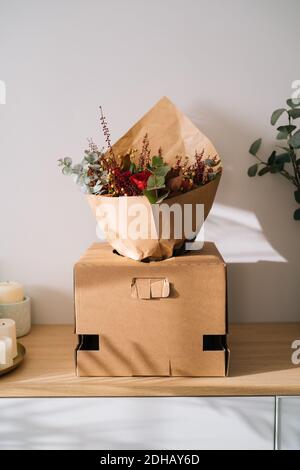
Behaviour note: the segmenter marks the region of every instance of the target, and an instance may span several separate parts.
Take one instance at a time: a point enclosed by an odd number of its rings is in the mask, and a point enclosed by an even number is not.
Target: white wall
[[[212,140],[223,158],[224,174],[214,210],[206,227],[207,238],[216,241],[229,265],[230,316],[233,321],[298,320],[300,251],[299,246],[300,223],[292,220],[294,202],[291,187],[277,175],[249,180],[245,172],[252,160],[247,151],[251,142],[259,136],[265,137],[265,149],[274,145],[274,136],[268,123],[271,111],[282,105],[291,92],[291,81],[300,78],[299,1],[259,0],[162,0],[64,0],[44,1],[0,0],[0,77],[7,85],[7,104],[0,105],[1,207],[0,246],[0,278],[21,280],[34,300],[34,321],[39,322],[72,322],[72,265],[95,237],[94,222],[83,196],[70,180],[61,176],[56,164],[57,158],[67,155],[79,160],[88,135],[102,143],[98,122],[98,104],[102,104],[109,119],[114,141],[163,95],[168,95]]]

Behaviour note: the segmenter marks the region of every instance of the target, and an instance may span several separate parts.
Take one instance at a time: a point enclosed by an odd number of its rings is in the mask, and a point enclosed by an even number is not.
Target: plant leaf
[[[296,220],[300,220],[300,209],[296,209],[294,213],[294,219]]]
[[[254,141],[250,147],[249,152],[251,155],[256,156],[257,153],[261,145],[262,139],[260,138],[255,141]]]
[[[170,167],[168,165],[164,164],[165,165],[160,166],[154,170],[154,174],[157,176],[160,176],[165,177],[170,170]]]
[[[276,156],[276,151],[273,151],[268,159],[268,164],[271,165],[275,162]]]
[[[272,113],[270,121],[271,123],[271,125],[275,125],[278,120],[280,117],[286,110],[285,108],[280,108],[278,109],[277,109]]]
[[[300,104],[300,100],[298,99],[289,99],[285,102],[287,103],[289,107],[294,108],[298,107]]]
[[[136,166],[134,162],[132,162],[130,163],[129,172],[130,170],[133,175],[136,171]]]
[[[147,189],[150,190],[160,189],[165,187],[165,178],[162,176],[151,175],[148,179],[147,184]]]
[[[287,163],[291,161],[290,154],[286,152],[279,155],[276,155],[275,161],[277,165],[278,162],[279,163]]]
[[[206,159],[204,163],[206,163],[204,164],[210,167],[212,167],[216,166],[216,162],[212,159]]]
[[[80,174],[81,173],[83,169],[81,164],[77,164],[75,165],[74,165],[72,169],[73,173],[78,174]]]
[[[287,134],[287,135],[292,132],[292,131],[296,129],[296,126],[294,125],[282,125],[284,126],[280,126],[276,129],[280,132],[286,132]]]
[[[258,168],[258,164],[253,164],[255,165],[250,166],[248,170],[248,176],[250,177],[254,177],[256,175]]]
[[[275,173],[277,173],[283,170],[284,166],[284,164],[282,163],[278,163],[280,164],[276,164],[272,166],[271,165],[270,172],[274,174]]]
[[[62,170],[62,173],[65,175],[71,175],[72,173],[72,168],[69,166],[64,166]]]
[[[287,139],[288,135],[289,134],[285,132],[287,131],[282,132],[281,130],[279,133],[278,131],[277,137],[276,135],[277,140],[283,140]]]
[[[295,108],[288,111],[289,116],[293,119],[296,119],[300,117],[300,110],[299,108]]]
[[[300,148],[300,130],[299,130],[293,134],[290,138],[289,141],[289,145],[294,148]]]
[[[144,190],[143,193],[148,199],[151,204],[155,204],[157,202],[157,198],[155,192],[156,191],[148,190]]]
[[[158,167],[164,165],[164,162],[161,156],[153,156],[152,159],[152,166],[154,167]]]
[[[63,160],[64,165],[69,166],[73,165],[72,164],[72,159],[68,157],[65,157]]]
[[[161,196],[159,196],[156,202],[156,203],[160,203],[165,199],[168,197],[170,192],[168,190],[166,193]]]
[[[296,202],[300,204],[300,191],[299,189],[295,191],[294,194]]]
[[[266,166],[262,168],[258,171],[258,175],[261,176],[262,176],[267,173],[270,172],[270,167],[268,166]]]

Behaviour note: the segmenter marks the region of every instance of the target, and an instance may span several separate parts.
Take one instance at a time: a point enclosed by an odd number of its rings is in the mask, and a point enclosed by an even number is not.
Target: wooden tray
[[[25,348],[22,344],[18,342],[17,345],[17,356],[14,358],[13,363],[12,365],[8,367],[3,365],[0,365],[0,376],[5,374],[13,370],[22,362],[24,358],[26,353],[26,349]]]

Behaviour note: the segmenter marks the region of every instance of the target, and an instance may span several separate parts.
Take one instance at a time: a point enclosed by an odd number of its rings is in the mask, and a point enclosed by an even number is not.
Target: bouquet
[[[163,201],[168,204],[172,201],[181,204],[194,204],[198,201],[207,205],[204,210],[206,218],[212,204],[221,173],[221,164],[219,156],[210,142],[167,98],[163,98],[116,143],[112,146],[107,121],[100,106],[100,122],[107,148],[99,148],[90,138],[88,147],[81,162],[75,165],[70,157],[58,160],[64,174],[72,176],[75,182],[80,185],[84,193],[89,194],[89,201],[108,240],[120,254],[140,260],[146,258],[159,259],[172,256],[174,249],[181,246],[186,237],[175,238],[171,232],[165,240],[161,238],[162,227],[157,227],[157,221],[152,221],[154,206],[161,205]],[[116,220],[112,223],[110,213],[104,224],[97,215],[97,209],[104,204],[119,218],[119,211],[116,202],[125,197],[127,198],[129,208],[138,201],[147,209],[150,217],[144,216],[144,223],[148,217],[149,230],[140,241],[128,238],[128,234],[120,236]],[[209,196],[209,201],[201,200],[199,189],[208,188],[211,182],[211,190],[202,192],[205,200]],[[150,243],[149,232],[153,233],[153,224],[155,224],[155,243]],[[190,149],[194,146],[192,155]]]

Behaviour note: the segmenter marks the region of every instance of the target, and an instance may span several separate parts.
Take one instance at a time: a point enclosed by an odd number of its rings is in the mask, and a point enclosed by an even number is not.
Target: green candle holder
[[[0,304],[0,318],[6,318],[14,320],[16,324],[16,330],[17,338],[28,334],[31,328],[31,301],[30,297],[26,296],[23,301],[14,303],[4,304]]]

